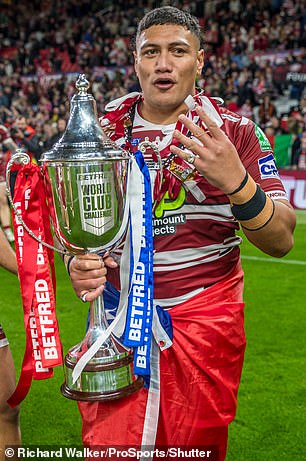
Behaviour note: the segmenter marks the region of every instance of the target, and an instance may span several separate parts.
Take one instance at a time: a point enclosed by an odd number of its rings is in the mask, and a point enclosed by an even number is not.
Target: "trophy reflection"
[[[102,253],[114,249],[122,240],[126,229],[127,219],[125,211],[129,158],[128,153],[118,147],[105,134],[99,124],[94,96],[87,93],[89,84],[84,75],[80,75],[76,83],[77,93],[71,99],[70,115],[65,132],[58,142],[47,152],[43,154],[41,159],[47,197],[53,228],[58,240],[69,254]],[[70,399],[88,401],[110,400],[126,396],[143,387],[143,378],[133,374],[133,352],[125,348],[110,334],[96,352],[85,365],[77,378],[73,377],[73,372],[79,360],[106,331],[108,324],[101,295],[90,304],[90,323],[85,338],[78,344],[70,349],[65,358],[65,381],[61,388],[62,395]]]

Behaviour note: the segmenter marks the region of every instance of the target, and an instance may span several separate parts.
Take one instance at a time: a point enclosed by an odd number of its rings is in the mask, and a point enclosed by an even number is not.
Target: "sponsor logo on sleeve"
[[[255,134],[257,138],[261,148],[262,152],[272,151],[272,148],[269,141],[264,132],[263,132],[259,126],[255,125]]]
[[[273,177],[279,177],[279,176],[275,161],[273,154],[270,154],[265,157],[259,159],[258,162],[259,169],[260,171],[261,179],[267,179]]]
[[[288,196],[287,195],[284,191],[276,190],[274,191],[268,191],[267,190],[266,195],[272,199],[276,199],[274,200],[280,199],[284,199],[288,200]]]

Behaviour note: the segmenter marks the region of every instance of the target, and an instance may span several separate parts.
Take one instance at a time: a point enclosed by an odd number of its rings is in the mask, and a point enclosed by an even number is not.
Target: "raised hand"
[[[191,152],[194,156],[187,151],[187,152],[175,146],[170,147],[171,151],[183,159],[194,164],[199,173],[209,181],[209,183],[220,189],[226,194],[233,192],[241,183],[245,176],[246,172],[235,147],[224,132],[221,129],[205,112],[201,107],[197,106],[196,110],[206,129],[202,128],[194,123],[184,115],[180,115],[179,119],[192,134],[195,138],[190,138],[175,129],[174,137]]]

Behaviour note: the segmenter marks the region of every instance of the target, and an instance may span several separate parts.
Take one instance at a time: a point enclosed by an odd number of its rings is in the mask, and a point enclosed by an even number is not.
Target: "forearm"
[[[248,240],[258,248],[267,254],[274,257],[282,257],[290,251],[294,243],[293,234],[296,223],[296,215],[291,205],[288,202],[279,200],[274,202],[275,204],[275,208],[273,216],[269,222],[265,226],[258,230],[248,230],[242,227],[244,233]]]
[[[294,242],[293,237],[296,221],[295,213],[292,207],[288,201],[284,200],[273,201],[253,179],[247,172],[245,178],[237,189],[228,195],[231,204],[231,208],[233,215],[239,222],[248,240],[258,248],[273,257],[282,257],[290,251]]]

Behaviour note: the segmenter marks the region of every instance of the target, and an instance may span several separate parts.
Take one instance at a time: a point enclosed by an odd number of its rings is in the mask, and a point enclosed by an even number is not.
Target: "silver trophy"
[[[100,253],[113,250],[122,240],[126,229],[125,209],[128,174],[129,154],[115,145],[104,133],[99,123],[94,97],[87,93],[89,84],[84,75],[80,75],[76,83],[77,93],[71,99],[70,115],[65,132],[51,150],[43,154],[41,159],[47,197],[52,225],[56,236],[65,250],[61,251],[70,254]],[[125,348],[111,335],[103,343],[95,354],[88,362],[75,382],[72,376],[74,368],[80,358],[108,328],[102,294],[90,306],[90,324],[84,340],[70,349],[65,358],[65,381],[61,388],[62,395],[70,399],[85,401],[95,401],[116,399],[130,394],[143,387],[143,378],[133,374],[133,352]],[[14,161],[26,163],[30,160],[25,153],[19,152],[12,157],[7,169],[7,190],[10,197],[9,185],[10,167]],[[30,235],[40,241],[27,226],[23,223]],[[14,209],[18,217],[18,210]]]

